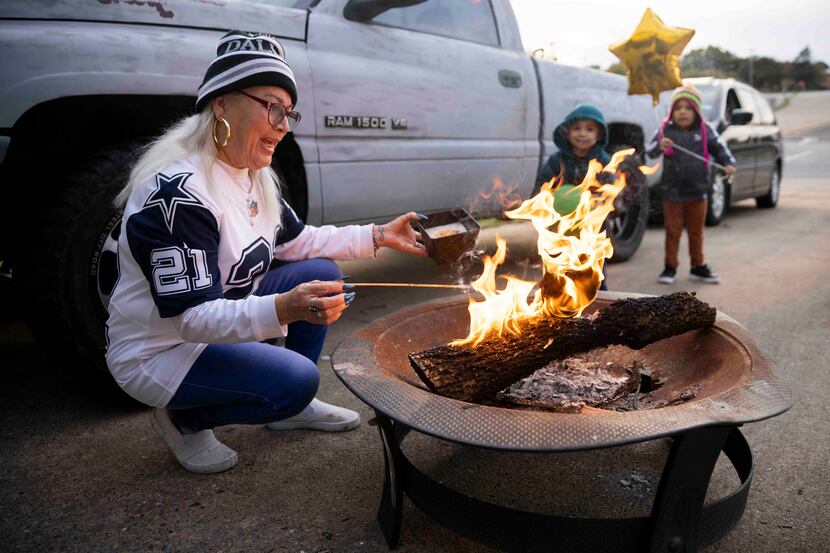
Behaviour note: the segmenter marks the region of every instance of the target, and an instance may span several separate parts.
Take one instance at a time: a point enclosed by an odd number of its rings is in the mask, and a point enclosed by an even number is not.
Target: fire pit
[[[335,373],[353,393],[375,410],[385,453],[386,477],[378,518],[390,549],[397,545],[400,534],[403,493],[432,518],[461,534],[499,548],[520,551],[550,550],[552,542],[568,551],[694,551],[720,540],[742,517],[753,471],[751,450],[737,427],[745,423],[765,419],[786,411],[792,405],[790,390],[773,375],[774,364],[758,347],[749,333],[731,318],[719,312],[714,327],[687,333],[649,345],[640,354],[670,371],[665,386],[696,387],[695,397],[684,403],[651,410],[620,412],[592,409],[575,414],[513,409],[453,400],[430,392],[411,368],[407,354],[446,343],[468,332],[467,299],[459,296],[404,309],[375,321],[336,349],[333,361]],[[674,442],[663,472],[650,517],[610,519],[567,518],[530,513],[484,502],[447,488],[418,470],[403,454],[399,446],[410,430],[461,444],[512,451],[557,452],[605,448],[670,436]],[[721,450],[728,456],[741,481],[739,489],[706,507],[703,503],[711,473]],[[632,294],[602,293],[586,313]]]

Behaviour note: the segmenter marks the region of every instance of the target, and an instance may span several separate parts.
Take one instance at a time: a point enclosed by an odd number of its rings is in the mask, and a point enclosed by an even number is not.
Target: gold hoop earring
[[[212,131],[213,139],[217,146],[221,147],[225,147],[228,143],[231,136],[231,128],[228,122],[223,116],[219,118],[215,118],[214,121]],[[221,144],[217,138],[216,129],[216,124],[221,120],[221,121],[225,127],[226,135],[224,140]]]

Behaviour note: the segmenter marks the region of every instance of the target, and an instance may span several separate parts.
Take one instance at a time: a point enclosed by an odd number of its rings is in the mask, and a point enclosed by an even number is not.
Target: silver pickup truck
[[[425,212],[466,205],[499,182],[529,196],[537,170],[554,148],[551,132],[577,102],[593,102],[603,111],[609,124],[610,150],[631,146],[640,150],[657,124],[647,98],[626,96],[626,81],[618,76],[531,58],[523,50],[516,21],[508,0],[157,0],[54,0],[47,2],[4,0],[0,6],[0,175],[3,197],[1,258],[12,271],[30,328],[41,342],[88,365],[102,365],[104,308],[115,278],[114,248],[120,213],[111,207],[112,197],[125,182],[138,146],[193,109],[194,96],[220,36],[229,29],[258,30],[280,36],[298,82],[302,124],[280,144],[273,161],[297,212],[310,224],[379,221],[410,209]],[[616,216],[609,226],[617,260],[629,258],[638,247],[647,221],[648,190],[646,186],[638,203]]]

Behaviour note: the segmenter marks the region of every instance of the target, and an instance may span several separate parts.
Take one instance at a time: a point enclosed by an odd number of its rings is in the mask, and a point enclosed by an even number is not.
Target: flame
[[[470,345],[475,347],[492,334],[500,336],[520,334],[522,322],[549,316],[565,318],[579,316],[595,298],[603,278],[602,270],[605,260],[614,255],[611,240],[601,228],[604,220],[614,209],[614,200],[626,185],[626,174],[616,170],[625,157],[634,153],[633,148],[616,153],[605,168],[596,160],[591,160],[586,177],[570,194],[579,194],[578,204],[571,213],[560,214],[554,209],[555,193],[563,184],[556,178],[544,184],[537,195],[523,202],[518,208],[505,212],[508,218],[529,220],[538,233],[537,250],[542,260],[544,274],[541,283],[526,281],[510,276],[500,277],[508,282],[503,290],[496,289],[496,269],[506,260],[507,246],[504,240],[497,238],[497,251],[493,257],[485,256],[483,274],[470,285],[484,297],[483,301],[469,300],[470,332],[466,338],[451,342],[452,346]],[[647,174],[655,171],[656,167],[641,166],[640,170]],[[603,176],[614,175],[610,178],[598,179],[598,175],[604,171]],[[539,285],[531,299],[529,294]]]
[[[472,198],[468,198],[467,205],[469,212],[492,214],[501,213],[506,209],[512,209],[522,204],[521,195],[517,190],[519,184],[505,184],[499,177],[495,177],[490,191],[482,191]]]
[[[517,190],[518,184],[505,185],[499,177],[495,177],[491,191],[481,193],[481,197],[486,200],[494,200],[500,206],[509,209],[513,208],[521,204],[521,197]]]
[[[477,302],[471,299],[468,308],[470,316],[470,333],[466,339],[450,342],[452,346],[471,344],[475,346],[482,342],[492,331],[501,336],[520,333],[520,322],[537,314],[539,310],[537,304],[540,300],[540,290],[532,302],[528,303],[527,298],[537,283],[509,276],[501,277],[507,281],[506,287],[499,292],[496,288],[496,269],[506,259],[507,247],[505,239],[497,237],[497,250],[494,257],[484,255],[484,270],[480,277],[471,283],[472,287],[484,296],[484,301]]]

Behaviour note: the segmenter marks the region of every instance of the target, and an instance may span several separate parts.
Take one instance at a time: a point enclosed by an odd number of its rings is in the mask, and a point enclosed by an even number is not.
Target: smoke
[[[451,278],[454,283],[461,285],[467,284],[480,276],[483,265],[483,256],[486,252],[482,249],[475,248],[464,253],[459,260],[450,265]]]

